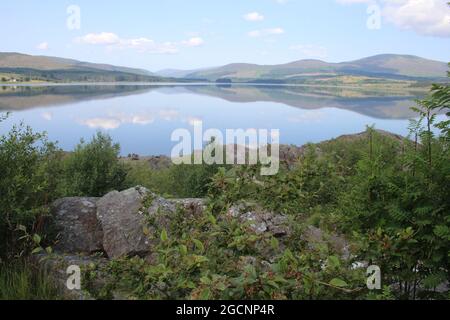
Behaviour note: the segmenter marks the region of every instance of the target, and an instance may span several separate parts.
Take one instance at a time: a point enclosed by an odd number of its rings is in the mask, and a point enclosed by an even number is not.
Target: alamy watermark
[[[220,165],[254,165],[261,164],[262,166],[260,174],[264,176],[275,175],[279,172],[279,148],[280,130],[276,129],[246,129],[226,129],[225,137],[219,129],[209,129],[203,132],[203,123],[200,121],[194,121],[193,136],[188,129],[178,129],[173,132],[171,137],[172,142],[178,142],[172,150],[171,154],[172,162],[177,165],[184,164],[188,164],[199,165],[204,164],[211,165],[215,164]]]
[[[66,283],[66,285],[67,289],[71,291],[76,290],[81,290],[81,270],[79,266],[75,265],[72,265],[67,268],[66,273],[68,276]]]
[[[80,30],[81,28],[81,8],[77,5],[71,5],[67,7],[66,12],[68,16],[66,21],[66,25],[69,30]]]
[[[379,30],[381,29],[382,21],[382,10],[380,5],[375,1],[375,2],[369,5],[367,9],[368,18],[366,24],[367,28],[370,30]]]
[[[373,265],[368,267],[367,272],[367,277],[368,275],[367,282],[367,288],[370,290],[380,290],[381,288],[381,269],[379,266]]]

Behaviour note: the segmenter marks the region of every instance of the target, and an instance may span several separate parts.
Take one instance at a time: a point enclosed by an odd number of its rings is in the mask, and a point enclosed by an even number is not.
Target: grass
[[[0,264],[0,300],[54,300],[59,299],[58,295],[58,291],[55,283],[45,271],[41,270],[33,263],[26,261],[19,261],[12,264]]]

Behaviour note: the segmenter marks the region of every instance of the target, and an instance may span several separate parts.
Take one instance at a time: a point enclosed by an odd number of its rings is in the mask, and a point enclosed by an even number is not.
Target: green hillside
[[[88,82],[103,81],[141,81],[150,82],[166,80],[145,70],[102,64],[97,64],[62,58],[43,56],[34,56],[17,53],[0,53],[0,82],[31,82],[36,81],[67,82],[84,81]]]
[[[275,65],[235,64],[231,64],[221,67],[191,73],[186,76],[190,78],[205,79],[213,81],[220,79],[227,78],[236,81],[251,81],[276,80],[288,82],[304,82],[308,80],[328,80],[333,78],[345,76],[362,77],[377,79],[420,80],[446,78],[447,64],[443,62],[430,60],[414,56],[385,54],[366,58],[354,61],[339,63],[329,63],[318,60],[301,60],[285,64]]]

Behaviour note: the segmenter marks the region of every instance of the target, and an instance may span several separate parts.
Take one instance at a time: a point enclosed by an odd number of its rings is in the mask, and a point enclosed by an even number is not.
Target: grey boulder
[[[146,200],[154,196],[151,192],[141,187],[137,187],[120,192],[114,191],[109,193],[100,199],[97,204],[97,216],[103,228],[103,247],[109,258],[117,258],[134,255],[145,255],[150,251],[148,239],[144,231],[146,224],[146,217],[143,211],[143,207]]]
[[[103,233],[102,228],[97,218],[97,204],[98,198],[77,198],[73,197],[60,199],[54,202],[52,206],[52,210],[54,221],[54,225],[58,234],[55,249],[57,251],[68,253],[80,253],[89,254],[103,250]]]

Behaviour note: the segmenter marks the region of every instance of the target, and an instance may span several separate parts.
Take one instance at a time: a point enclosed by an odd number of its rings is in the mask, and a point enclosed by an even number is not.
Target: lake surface
[[[378,128],[403,135],[407,134],[408,120],[416,115],[409,110],[414,104],[415,95],[397,96],[393,94],[364,91],[352,88],[336,88],[264,85],[238,85],[228,86],[206,85],[148,85],[129,84],[125,85],[65,85],[43,86],[0,86],[0,112],[12,111],[9,119],[0,124],[0,133],[5,133],[16,123],[22,121],[37,131],[47,131],[50,140],[57,141],[64,150],[71,150],[82,138],[89,139],[97,130],[107,131],[121,146],[121,154],[136,153],[142,155],[168,155],[176,143],[171,141],[171,134],[175,129],[184,128],[191,130],[194,122],[202,120],[204,129],[215,128],[224,131],[228,129],[280,129],[280,143],[300,145],[310,142],[319,142],[340,136],[364,131],[367,125],[374,125]]]

